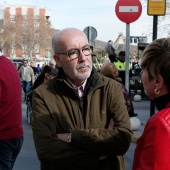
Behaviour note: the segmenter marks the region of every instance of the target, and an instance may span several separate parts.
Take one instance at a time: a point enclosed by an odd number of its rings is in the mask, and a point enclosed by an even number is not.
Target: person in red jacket
[[[22,116],[21,97],[21,90],[22,92],[21,85],[19,75],[17,70],[14,64],[7,58],[0,53],[0,170],[12,170],[13,166],[22,146],[23,140]]]
[[[133,170],[170,170],[170,111],[170,38],[161,38],[154,41],[147,46],[143,53],[141,64],[142,69],[141,73],[143,85],[146,93],[155,104],[158,111],[156,114],[152,115],[149,120],[148,120],[143,133],[141,137],[138,139],[137,144],[134,155]]]

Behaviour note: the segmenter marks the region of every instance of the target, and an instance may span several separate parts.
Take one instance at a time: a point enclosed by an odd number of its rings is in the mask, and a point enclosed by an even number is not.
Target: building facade
[[[34,6],[24,5],[7,5],[4,7],[3,28],[3,32],[4,40],[5,40],[3,48],[3,52],[6,56],[12,60],[21,59],[27,59],[30,61],[40,62],[44,61],[45,62],[49,60],[50,60],[51,55],[52,51],[51,42],[51,37],[55,30],[51,29],[50,14],[51,16],[50,11],[45,8],[38,8]]]

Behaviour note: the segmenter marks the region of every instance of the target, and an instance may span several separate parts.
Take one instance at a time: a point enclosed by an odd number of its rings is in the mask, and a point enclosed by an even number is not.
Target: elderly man
[[[56,62],[54,60],[50,60],[49,63],[50,68],[55,68]]]
[[[53,75],[57,75],[58,73],[58,68],[56,64],[55,60],[50,60],[49,64],[50,70],[51,68],[51,72]]]
[[[117,82],[108,78],[98,74],[96,70],[92,66],[92,50],[88,42],[87,36],[80,30],[73,28],[66,28],[56,33],[53,37],[52,43],[54,52],[54,58],[59,68],[58,76],[34,90],[33,99],[33,118],[32,127],[34,140],[36,149],[41,165],[41,170],[85,170],[89,169],[98,170],[126,170],[123,157],[130,145],[132,134],[130,121],[122,92],[121,85]]]

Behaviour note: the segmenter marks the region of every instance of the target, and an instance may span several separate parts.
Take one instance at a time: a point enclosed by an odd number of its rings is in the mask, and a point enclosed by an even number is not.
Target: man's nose
[[[81,51],[83,50],[80,50],[80,54],[79,59],[82,60],[86,60],[87,55],[86,57],[85,54]]]

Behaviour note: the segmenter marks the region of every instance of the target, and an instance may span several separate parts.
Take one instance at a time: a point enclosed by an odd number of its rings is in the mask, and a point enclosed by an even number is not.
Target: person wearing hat
[[[125,57],[126,53],[125,55],[125,51],[121,51],[119,52],[119,56],[117,60],[117,61],[114,62],[115,65],[119,72],[119,76],[122,80],[122,84],[125,85],[125,72],[126,68]],[[133,76],[132,75],[132,72],[130,64],[129,65],[129,77]]]

